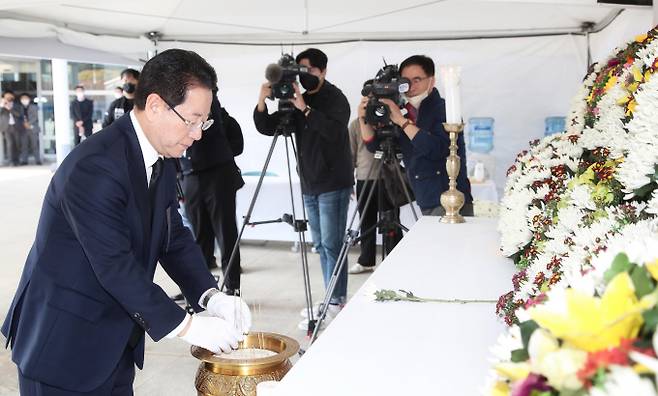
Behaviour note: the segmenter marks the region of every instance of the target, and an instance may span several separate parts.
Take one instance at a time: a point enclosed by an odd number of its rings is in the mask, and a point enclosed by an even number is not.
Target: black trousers
[[[19,388],[21,396],[133,396],[133,384],[135,376],[135,367],[133,357],[133,349],[127,347],[122,356],[117,366],[106,382],[95,390],[88,392],[78,392],[68,391],[39,382],[26,377],[18,369]]]
[[[217,268],[216,259],[214,253],[216,239],[220,248],[221,256],[221,266],[224,274],[229,263],[230,257],[238,235],[236,220],[236,205],[235,200],[238,187],[235,181],[236,174],[233,163],[200,172],[196,172],[184,177],[185,212],[192,226],[196,241],[202,251],[209,269]],[[231,289],[240,289],[240,253],[238,248],[235,260],[230,272],[226,274],[226,288]]]
[[[357,180],[357,201],[363,193],[365,196],[358,207],[359,215],[363,220],[361,224],[360,231],[361,238],[360,242],[361,252],[357,261],[361,266],[370,267],[375,266],[376,262],[376,236],[379,229],[370,229],[377,224],[379,210],[384,211],[391,215],[393,220],[399,221],[399,208],[394,208],[384,196],[381,197],[381,209],[379,209],[380,204],[379,189],[375,186],[373,180],[367,181],[367,186],[365,180]],[[383,248],[387,249],[387,255],[402,238],[402,230],[398,227],[394,227],[383,235],[385,242]],[[367,195],[374,185],[375,190],[369,204],[366,209]],[[383,182],[380,181],[381,187],[383,189]]]

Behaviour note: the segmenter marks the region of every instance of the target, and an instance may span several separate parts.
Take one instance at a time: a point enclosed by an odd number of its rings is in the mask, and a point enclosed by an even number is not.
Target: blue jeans
[[[316,195],[303,195],[304,202],[311,230],[314,245],[320,256],[325,288],[329,285],[330,279],[335,267],[342,244],[346,229],[348,207],[352,188],[347,188]],[[330,301],[333,304],[344,304],[346,300],[347,288],[347,261],[342,269]]]

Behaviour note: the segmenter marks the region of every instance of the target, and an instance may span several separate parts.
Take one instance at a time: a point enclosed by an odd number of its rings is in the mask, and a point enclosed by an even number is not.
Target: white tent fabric
[[[463,66],[462,96],[464,117],[495,117],[495,147],[492,154],[497,159],[496,182],[502,188],[506,169],[518,151],[527,146],[527,142],[542,135],[545,116],[566,115],[572,97],[587,67],[587,41],[581,30],[581,23],[591,22],[603,30],[590,36],[593,60],[603,59],[612,49],[651,27],[652,10],[646,7],[626,8],[597,5],[595,0],[451,0],[394,2],[390,0],[331,1],[295,0],[280,2],[249,0],[238,2],[158,0],[129,1],[69,0],[7,0],[0,4],[0,53],[18,55],[37,52],[40,42],[58,41],[62,47],[76,48],[85,47],[124,59],[146,58],[154,44],[142,34],[151,31],[160,32],[157,50],[176,47],[195,50],[208,59],[220,75],[220,99],[244,128],[247,150],[237,161],[245,171],[260,170],[271,140],[254,131],[251,114],[267,64],[277,60],[282,50],[298,52],[311,45],[322,48],[329,56],[328,79],[343,90],[353,107],[358,102],[363,81],[374,76],[384,57],[390,63],[398,63],[409,55],[417,53],[429,55],[440,65],[453,64]],[[284,175],[284,153],[279,149],[270,169]],[[262,45],[269,43],[289,43],[285,45]],[[194,43],[190,41],[209,41],[213,43]],[[25,46],[16,45],[19,39]]]

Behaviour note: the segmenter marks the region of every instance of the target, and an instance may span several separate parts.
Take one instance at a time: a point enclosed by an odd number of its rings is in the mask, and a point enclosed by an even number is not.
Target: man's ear
[[[148,120],[152,121],[160,117],[161,117],[162,113],[167,110],[167,106],[160,96],[156,93],[152,93],[147,96],[144,112]]]

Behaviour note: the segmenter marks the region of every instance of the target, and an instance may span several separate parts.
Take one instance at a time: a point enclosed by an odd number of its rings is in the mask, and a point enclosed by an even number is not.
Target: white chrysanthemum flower
[[[608,238],[606,251],[601,253],[592,259],[592,265],[597,276],[601,279],[606,270],[610,267],[611,263],[618,254],[623,252],[628,256],[630,261],[641,265],[658,259],[658,219],[649,219],[633,224],[629,224],[620,230],[620,232]]]
[[[592,198],[592,187],[582,184],[580,185],[576,185],[571,191],[570,197],[574,206],[580,209],[596,210],[596,205]]]
[[[610,373],[606,375],[606,380],[601,388],[597,387],[591,387],[589,396],[626,396],[630,395],[637,396],[657,396],[655,387],[651,380],[643,378],[630,367],[624,366],[610,366]]]

